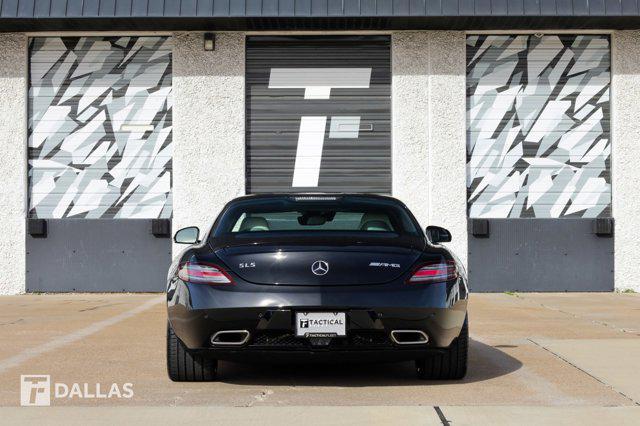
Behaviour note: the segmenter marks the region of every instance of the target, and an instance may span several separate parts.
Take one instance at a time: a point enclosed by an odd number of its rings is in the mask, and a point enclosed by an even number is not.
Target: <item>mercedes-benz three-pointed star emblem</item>
[[[314,274],[319,276],[327,274],[329,270],[329,266],[328,262],[322,260],[318,260],[312,264],[311,269]]]

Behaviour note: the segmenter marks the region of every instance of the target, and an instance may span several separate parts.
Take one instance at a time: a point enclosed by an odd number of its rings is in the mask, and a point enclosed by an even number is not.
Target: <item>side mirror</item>
[[[430,241],[434,244],[438,244],[444,242],[450,242],[452,239],[451,233],[447,229],[437,226],[428,226],[426,229],[426,234]]]
[[[190,227],[186,227],[179,230],[175,234],[174,239],[175,243],[182,244],[194,244],[199,242],[199,228],[194,226]]]

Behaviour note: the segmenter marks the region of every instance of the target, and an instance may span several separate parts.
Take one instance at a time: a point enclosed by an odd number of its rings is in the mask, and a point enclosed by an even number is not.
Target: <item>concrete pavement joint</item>
[[[566,363],[597,381],[630,401],[634,404],[640,406],[640,403],[636,401],[631,397],[620,391],[604,381],[585,370],[576,365],[564,357],[555,352],[541,344],[529,338],[528,339],[529,341],[539,347],[552,354]]]
[[[0,361],[0,373],[17,366],[27,361],[43,354],[57,349],[80,340],[91,335],[151,308],[156,305],[163,302],[165,298],[159,297],[150,300],[130,310],[90,325],[87,327],[49,341],[37,347],[27,349],[18,354]]]
[[[439,406],[435,406],[433,407],[439,418],[442,423],[443,426],[450,426],[450,423]]]

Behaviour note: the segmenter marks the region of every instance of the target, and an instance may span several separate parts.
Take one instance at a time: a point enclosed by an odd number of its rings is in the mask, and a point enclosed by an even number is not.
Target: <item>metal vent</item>
[[[593,225],[594,233],[599,237],[612,237],[614,232],[614,220],[611,218],[598,218],[593,221]]]
[[[472,219],[471,223],[472,231],[472,235],[477,238],[488,238],[490,235],[490,227],[488,219]]]
[[[34,238],[46,238],[48,229],[47,225],[47,221],[44,219],[28,219],[27,226],[29,235]]]
[[[160,238],[171,238],[171,219],[152,219],[152,233],[155,237]]]

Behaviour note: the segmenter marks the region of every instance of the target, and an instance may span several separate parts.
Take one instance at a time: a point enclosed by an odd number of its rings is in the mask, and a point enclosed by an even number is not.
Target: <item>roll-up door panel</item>
[[[171,218],[172,73],[171,62],[172,43],[170,37],[39,37],[31,40],[30,54],[29,125],[29,217],[46,219],[65,218],[110,219]]]
[[[102,292],[107,291],[163,291],[167,269],[171,260],[171,240],[164,234],[154,233],[154,219],[162,218],[165,226],[172,215],[171,188],[172,162],[172,41],[170,37],[36,37],[29,41],[29,128],[28,151],[29,224],[38,223],[45,233],[28,233],[26,240],[26,290],[51,292],[70,291]]]
[[[247,192],[252,193],[309,191],[391,193],[390,64],[390,42],[387,36],[257,37],[248,37],[246,54],[247,142]]]
[[[468,190],[469,216],[477,218],[590,218],[611,216],[610,67],[610,41],[607,35],[475,35],[467,37]]]
[[[614,235],[597,233],[598,218],[611,217],[610,36],[593,34],[531,35],[503,35],[471,35],[467,37],[467,177],[469,226],[468,259],[470,288],[475,292],[494,291],[611,291],[613,287]]]

